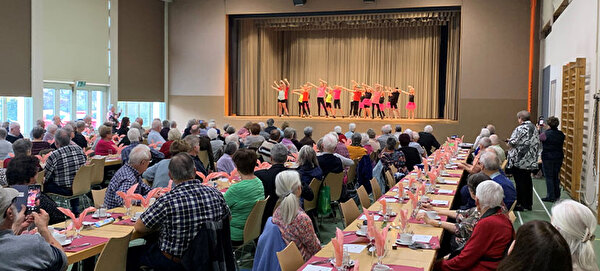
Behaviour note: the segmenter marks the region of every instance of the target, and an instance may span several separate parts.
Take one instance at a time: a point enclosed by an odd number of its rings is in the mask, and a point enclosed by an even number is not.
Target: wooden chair
[[[378,155],[379,151],[373,151],[369,156],[371,161],[373,162],[371,163],[375,163],[373,164],[377,163],[378,159]]]
[[[328,173],[324,181],[326,185],[330,187],[330,199],[332,204],[337,204],[339,209],[339,200],[341,196],[342,189],[344,184],[343,183],[344,172],[339,172],[341,173]],[[334,214],[335,216],[335,212],[334,210]]]
[[[368,194],[364,186],[362,184],[357,190],[357,194],[361,205],[363,209],[367,209],[371,206],[371,202],[369,198]]]
[[[356,176],[356,172],[359,160],[354,160],[354,164],[350,166],[347,172],[347,183],[353,184],[355,182]]]
[[[311,201],[304,201],[304,208],[305,212],[312,210],[317,208],[319,191],[322,183],[323,182],[319,180],[314,178],[313,179],[309,185],[309,186],[313,192],[315,198]]]
[[[36,184],[40,185],[42,190],[43,191],[45,176],[45,171],[43,170],[41,171],[39,171],[36,176]]]
[[[105,189],[97,190],[91,190],[93,200],[95,209],[96,208],[100,208],[103,205],[107,188],[103,188]]]
[[[514,209],[517,204],[517,200],[515,200],[508,211],[508,213],[513,212]]]
[[[352,222],[353,221],[360,216],[360,212],[353,198],[349,200],[340,204],[341,209],[344,220],[345,226],[348,227]]]
[[[97,271],[126,270],[127,255],[130,239],[131,241],[132,230],[129,233],[122,237],[112,238],[107,242],[98,258],[94,270]]]
[[[388,185],[390,190],[396,185],[396,182],[393,176],[390,172],[391,171],[385,171],[385,177],[387,184]]]
[[[293,241],[288,244],[286,248],[279,252],[276,252],[277,257],[282,271],[295,271],[299,269],[304,263],[303,257],[301,253]]]
[[[91,179],[91,185],[99,185],[103,183],[104,178],[105,158],[105,157],[100,158],[102,159],[92,159],[90,163],[94,165],[94,169],[92,173]]]
[[[209,160],[208,151],[204,150],[198,152],[198,157],[202,163],[205,167],[206,168],[208,168],[210,163]]]
[[[370,181],[372,188],[373,199],[376,201],[382,196],[382,193],[381,188],[376,178],[372,178]]]
[[[246,245],[251,243],[254,244],[254,240],[260,236],[261,230],[261,226],[262,218],[267,201],[269,196],[263,200],[257,201],[248,216],[246,220],[243,232],[243,241],[242,245],[235,247],[236,252],[246,247]],[[237,261],[238,264],[242,262],[240,258]],[[242,250],[241,256],[245,255],[243,250]]]
[[[393,177],[397,172],[398,174],[398,171],[396,167],[392,164],[389,166],[390,171],[391,171]]]
[[[86,195],[91,189],[91,176],[95,165],[91,164],[92,165],[83,165],[77,172],[74,178],[72,186],[72,195],[70,196],[61,195],[49,193],[48,194],[59,206],[67,208],[71,208],[70,204],[70,200],[73,199],[78,198],[82,201],[80,205],[81,208],[84,209],[89,206],[91,206],[90,199]]]

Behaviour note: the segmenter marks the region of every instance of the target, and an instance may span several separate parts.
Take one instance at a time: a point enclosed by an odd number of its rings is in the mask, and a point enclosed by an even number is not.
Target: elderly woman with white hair
[[[337,137],[334,134],[330,133],[325,135],[322,139],[322,144],[323,152],[317,157],[319,165],[323,172],[323,176],[326,177],[330,173],[339,173],[343,171],[343,165],[341,159],[334,155],[334,154],[338,141]]]
[[[477,150],[479,142],[482,138],[489,138],[490,134],[491,135],[490,131],[486,128],[482,128],[479,135],[477,137],[474,143],[473,148]]]
[[[374,150],[371,144],[370,145],[369,135],[366,133],[361,133],[361,143],[360,143],[362,147],[366,150],[368,155],[370,155]]]
[[[463,248],[457,256],[451,259],[438,261],[434,266],[434,270],[495,270],[500,262],[504,257],[514,238],[514,230],[511,222],[507,215],[503,211],[502,206],[502,202],[504,194],[501,186],[492,180],[488,180],[481,183],[477,186],[475,196],[476,205],[481,216],[474,228],[471,236]]]
[[[489,137],[491,144],[490,149],[492,149],[496,152],[501,165],[506,159],[506,154],[504,150],[500,145],[500,141],[498,136],[497,134],[493,134]]]
[[[49,143],[54,141],[54,137],[55,133],[58,129],[58,128],[59,127],[54,124],[48,124],[46,130],[46,132],[42,140]]]
[[[432,133],[433,133],[433,127],[430,125],[426,125],[424,128],[423,132],[419,132],[419,138],[417,141],[425,150],[428,156],[432,154],[432,148],[438,149],[440,148],[440,144]]]
[[[164,154],[165,158],[171,158],[170,147],[174,140],[180,139],[181,137],[181,133],[179,130],[175,129],[170,129],[167,136],[167,141],[161,145],[160,152]]]
[[[573,200],[565,200],[558,203],[552,207],[552,223],[557,229],[567,242],[570,247],[573,265],[573,270],[588,271],[598,271],[599,267],[596,261],[596,257],[592,243],[595,239],[594,233],[597,226],[597,220],[592,211],[587,207]]]
[[[215,159],[219,159],[216,154],[220,152],[224,145],[224,141],[220,140],[218,137],[218,133],[216,129],[215,128],[211,128],[207,130],[207,135],[210,140],[210,142],[213,154],[215,154]]]
[[[323,173],[320,167],[318,162],[316,153],[311,146],[306,145],[301,148],[298,155],[298,160],[297,162],[298,166],[296,170],[299,172],[303,185],[308,186],[313,179],[322,180],[323,178]]]
[[[387,124],[387,125],[382,126],[381,131],[382,131],[382,135],[377,138],[377,140],[379,143],[381,149],[383,149],[386,145],[387,143],[387,139],[390,137],[394,135],[390,132],[392,132],[392,128],[391,125]]]
[[[347,137],[343,134],[341,126],[335,126],[334,129],[334,131],[337,135],[339,141],[341,141],[345,142],[347,139]]]

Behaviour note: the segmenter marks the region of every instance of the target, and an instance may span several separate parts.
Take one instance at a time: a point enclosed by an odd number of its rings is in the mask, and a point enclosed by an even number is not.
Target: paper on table
[[[394,203],[398,201],[398,199],[394,198],[385,198],[386,203],[387,202],[391,202]]]
[[[350,253],[361,253],[367,246],[367,245],[349,244],[344,244],[343,247],[344,248]]]
[[[453,190],[445,189],[439,189],[438,192],[440,194],[452,194]]]
[[[433,205],[448,205],[448,201],[444,200],[432,200],[431,203]]]
[[[431,241],[432,237],[431,235],[420,235],[415,234],[412,238],[413,242],[424,243],[429,243]]]
[[[378,215],[374,215],[374,220],[376,220],[376,221],[380,219],[382,217]],[[364,214],[360,216],[359,219],[362,220],[366,220],[366,216]]]
[[[302,271],[330,271],[334,268],[320,266],[312,265],[308,264]]]
[[[444,183],[447,184],[458,184],[458,181],[456,180],[444,180]]]

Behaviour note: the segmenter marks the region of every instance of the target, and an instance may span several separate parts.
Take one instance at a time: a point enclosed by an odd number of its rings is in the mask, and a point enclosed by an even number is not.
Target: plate
[[[92,218],[97,219],[99,218],[99,214],[98,213],[94,213],[93,215],[92,213]],[[112,217],[111,216],[112,214],[108,212],[106,214],[106,218]]]
[[[60,244],[62,245],[60,246],[67,246],[71,244],[72,242],[73,241],[68,239],[66,240]]]
[[[397,239],[396,241],[396,245],[397,244],[405,246],[409,246],[415,243],[411,240],[410,242],[404,242],[399,239]]]
[[[365,232],[363,232],[359,230],[354,233],[358,236],[360,236],[367,237],[367,233]]]
[[[348,267],[350,267],[354,266],[355,263],[354,260],[350,260],[348,264]],[[335,267],[335,262],[336,264],[335,258],[331,258],[333,259],[330,259],[330,263]]]
[[[392,212],[388,215],[391,216],[396,216],[398,215],[394,212]],[[382,216],[384,216],[384,213],[381,211],[379,211],[378,214]]]
[[[129,219],[133,222],[136,222],[137,220],[137,218],[133,217],[132,217]]]

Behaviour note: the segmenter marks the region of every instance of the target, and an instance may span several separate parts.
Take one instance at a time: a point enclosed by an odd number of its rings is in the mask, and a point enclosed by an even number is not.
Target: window
[[[32,97],[0,97],[0,120],[3,122],[18,122],[21,126],[21,133],[27,136],[27,133],[31,130],[33,126],[32,117]]]
[[[48,83],[43,90],[43,120],[48,124],[52,123],[52,119],[55,115],[59,115],[64,123],[73,120],[80,120],[84,118],[88,115],[92,117],[92,125],[96,128],[104,122],[103,113],[106,106],[106,98],[107,92],[106,87],[100,86],[89,86],[73,89],[70,85],[64,84],[54,84]]]
[[[122,102],[122,101],[118,103],[118,107],[117,112],[122,109],[122,113],[121,117],[129,117],[132,122],[138,117],[141,117],[143,120],[144,126],[150,126],[153,119],[158,118],[162,120],[166,118],[166,107],[164,102]]]

